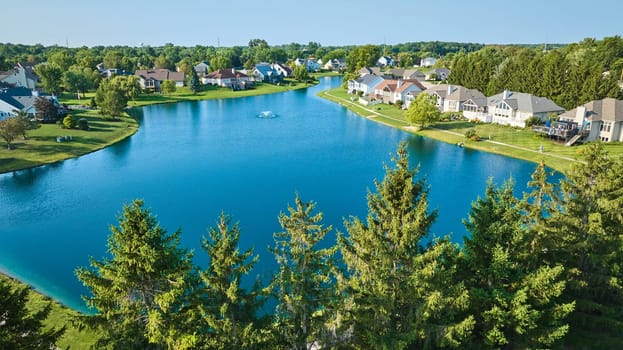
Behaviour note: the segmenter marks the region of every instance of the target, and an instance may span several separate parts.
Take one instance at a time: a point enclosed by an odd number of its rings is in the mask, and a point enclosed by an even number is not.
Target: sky
[[[391,1],[365,0],[315,0],[311,1],[275,0],[202,1],[198,0],[110,0],[99,2],[84,0],[31,0],[25,3],[18,1],[5,1],[0,10],[3,19],[0,31],[0,43],[56,45],[73,47],[102,45],[161,46],[166,43],[184,46],[246,46],[251,38],[265,39],[270,46],[295,42],[303,44],[313,41],[325,46],[338,46],[372,44],[376,45],[423,41],[442,41],[500,44],[572,43],[588,38],[602,39],[609,36],[622,35],[623,0],[594,0],[590,1],[568,0],[395,0]]]

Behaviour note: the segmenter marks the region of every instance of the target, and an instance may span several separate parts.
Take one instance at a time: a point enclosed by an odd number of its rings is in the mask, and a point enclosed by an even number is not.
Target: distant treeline
[[[432,238],[430,229],[439,214],[428,206],[429,185],[408,162],[406,146],[401,143],[383,178],[368,195],[368,212],[366,218],[350,217],[345,219],[346,232],[338,232],[335,244],[324,242],[332,227],[324,225],[314,202],[306,202],[298,198],[277,218],[283,230],[274,234],[274,244],[270,247],[278,266],[269,282],[243,283],[259,259],[252,248],[242,252],[237,244],[242,233],[229,215],[221,214],[200,243],[210,262],[204,267],[192,264],[192,253],[179,247],[181,232],[168,233],[139,199],[125,206],[108,239],[108,257],[77,269],[77,276],[91,293],[85,300],[98,314],[81,316],[80,323],[96,328],[102,336],[96,347],[116,349],[308,349],[314,343],[321,348],[352,349],[417,349],[430,348],[491,349],[563,348],[568,349],[615,349],[623,343],[623,184],[623,159],[610,157],[597,142],[585,150],[584,162],[576,164],[558,184],[550,182],[544,164],[537,165],[525,194],[516,198],[512,180],[498,186],[490,182],[483,195],[475,200],[464,222],[469,234],[459,246],[445,237]],[[21,334],[33,334],[32,322],[19,329],[0,336],[5,345]],[[277,304],[271,313],[259,312],[269,297]],[[46,340],[59,335],[48,330],[42,333]],[[11,299],[0,306],[13,309]]]
[[[477,89],[489,97],[506,89],[528,93],[549,98],[566,109],[571,109],[590,101],[610,97],[623,99],[621,85],[623,78],[623,40],[619,35],[601,40],[586,39],[581,42],[568,45],[555,49],[544,46],[536,48],[512,46],[506,47],[489,46],[470,53],[462,52],[444,59],[445,63],[452,71],[448,79],[450,83]]]
[[[173,69],[177,66],[185,66],[207,61],[215,70],[221,68],[251,68],[259,62],[278,62],[285,63],[294,59],[312,57],[326,61],[335,58],[345,59],[356,46],[323,46],[319,43],[311,42],[304,44],[294,43],[270,46],[264,39],[251,39],[247,46],[219,47],[198,45],[191,47],[177,46],[169,43],[159,47],[143,46],[139,47],[117,46],[104,46],[69,48],[59,46],[27,45],[6,43],[0,45],[0,70],[6,70],[19,61],[44,62],[57,52],[65,52],[72,58],[65,66],[77,64],[83,68],[94,68],[97,63],[104,62],[105,67],[123,69],[130,71],[148,68],[166,68]],[[471,52],[482,48],[483,44],[444,42],[434,42],[419,42],[390,45],[374,45],[379,56],[384,54],[396,57],[408,53],[417,58],[432,57],[441,57],[450,53]],[[413,65],[412,61],[408,60],[406,64]]]

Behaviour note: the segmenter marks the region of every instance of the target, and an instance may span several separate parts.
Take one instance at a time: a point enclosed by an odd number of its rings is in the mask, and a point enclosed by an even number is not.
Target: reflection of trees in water
[[[130,108],[126,110],[127,114],[133,118],[136,119],[139,124],[140,125],[144,117],[144,113],[143,108],[139,107],[135,108]]]
[[[0,177],[0,188],[27,188],[33,186],[37,180],[43,176],[51,170],[62,167],[62,161],[53,163],[39,166],[22,170],[14,171],[10,173],[10,175]]]

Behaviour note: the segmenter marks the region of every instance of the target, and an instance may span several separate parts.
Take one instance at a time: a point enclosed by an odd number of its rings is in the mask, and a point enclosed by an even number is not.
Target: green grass
[[[132,107],[137,107],[154,104],[171,103],[187,101],[192,101],[243,97],[269,94],[310,87],[315,84],[300,83],[290,80],[286,80],[283,84],[277,85],[262,83],[256,83],[254,88],[246,90],[234,91],[230,89],[214,86],[203,86],[201,91],[197,92],[196,94],[191,92],[188,87],[177,88],[175,93],[168,94],[152,93],[142,94],[133,101],[129,101],[128,105]]]
[[[72,113],[75,118],[84,118],[88,120],[90,130],[64,129],[55,124],[42,124],[40,128],[28,131],[26,140],[22,140],[21,137],[14,141],[12,150],[7,150],[5,143],[0,148],[0,173],[12,171],[55,162],[89,153],[115,143],[135,133],[138,126],[137,122],[131,118],[121,118],[117,120],[111,120],[98,115],[96,111],[76,111]],[[71,136],[73,140],[68,142],[56,142],[59,136]]]
[[[51,303],[51,310],[48,317],[44,322],[45,329],[59,329],[66,326],[65,332],[56,345],[61,348],[80,349],[87,349],[97,341],[101,335],[98,332],[84,328],[80,329],[73,321],[80,314],[75,311],[64,306],[35,291],[30,288],[27,308],[32,312],[36,312],[42,309],[49,303]],[[24,284],[3,274],[0,274],[0,279],[6,280],[12,285],[16,287],[20,286],[24,286]]]
[[[465,147],[522,159],[536,163],[543,161],[550,167],[559,171],[566,171],[575,163],[580,162],[582,158],[582,151],[588,145],[579,145],[568,147],[561,143],[544,137],[528,129],[522,129],[486,123],[473,123],[465,121],[440,122],[428,128],[416,131],[410,127],[404,116],[404,111],[393,106],[380,104],[368,107],[363,106],[356,102],[351,102],[349,94],[341,88],[320,92],[319,96],[336,102],[347,107],[355,113],[390,126],[402,129],[412,133],[432,138],[444,142],[455,144],[462,142]],[[623,144],[616,142],[604,143],[605,150],[611,154],[617,156],[623,155]],[[470,129],[475,129],[476,133],[481,138],[480,142],[468,140],[464,137],[465,132]],[[539,151],[542,144],[543,152]]]

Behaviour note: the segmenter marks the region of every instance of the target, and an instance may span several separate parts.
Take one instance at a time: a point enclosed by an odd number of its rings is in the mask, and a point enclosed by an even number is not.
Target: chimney
[[[586,112],[587,110],[585,106],[579,106],[581,107],[577,107],[576,112],[575,121],[579,123],[582,123],[584,120],[586,116]]]
[[[509,90],[507,89],[506,88],[503,92],[503,97],[502,95],[503,100],[505,100],[509,98],[511,94]]]
[[[237,73],[235,72],[235,68],[232,68],[232,74],[233,74]]]
[[[451,93],[455,90],[454,89],[452,85],[448,85],[447,91],[447,95],[453,94]]]
[[[402,79],[398,79],[397,82],[397,88],[400,88],[402,84]]]

